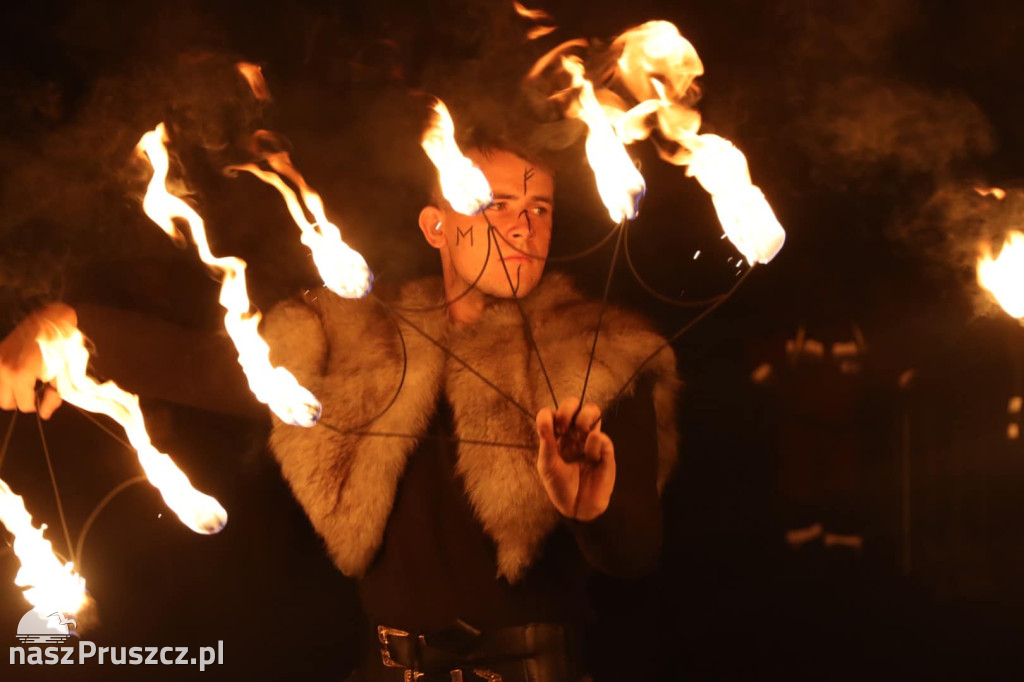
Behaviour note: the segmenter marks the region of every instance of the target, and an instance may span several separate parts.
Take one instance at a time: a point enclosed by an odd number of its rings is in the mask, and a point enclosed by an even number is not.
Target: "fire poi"
[[[319,419],[321,408],[319,401],[284,368],[271,366],[269,359],[269,348],[259,335],[258,330],[261,314],[251,310],[245,279],[246,262],[234,257],[217,257],[212,254],[206,236],[204,220],[193,208],[167,190],[166,185],[169,168],[169,159],[165,145],[168,140],[165,127],[163,123],[141,137],[138,149],[148,160],[154,171],[143,202],[143,210],[171,238],[180,241],[183,237],[174,223],[175,217],[187,223],[201,260],[215,270],[222,278],[220,302],[225,309],[225,326],[239,353],[239,361],[248,379],[250,388],[256,397],[287,423],[310,427]]]
[[[41,616],[48,616],[55,608],[74,615],[90,602],[84,579],[76,572],[72,562],[62,562],[55,554],[51,544],[43,535],[46,526],[36,527],[20,496],[14,493],[4,481],[0,479],[0,522],[14,536],[13,550],[21,566],[14,580],[16,586],[23,588],[23,596]]]

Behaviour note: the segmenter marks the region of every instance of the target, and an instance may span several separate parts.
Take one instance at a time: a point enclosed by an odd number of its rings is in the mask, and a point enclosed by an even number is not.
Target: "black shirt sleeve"
[[[563,522],[572,530],[581,551],[592,566],[605,573],[620,577],[637,577],[653,571],[656,567],[661,553],[662,533],[662,512],[657,486],[657,471],[658,463],[656,422],[650,381],[643,381],[633,397],[621,400],[606,411],[604,418],[604,430],[612,440],[616,465],[616,480],[608,509],[592,521],[584,522],[564,518]]]

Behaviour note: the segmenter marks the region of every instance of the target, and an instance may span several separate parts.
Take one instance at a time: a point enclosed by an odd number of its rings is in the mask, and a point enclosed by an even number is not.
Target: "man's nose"
[[[506,235],[510,241],[527,239],[533,234],[532,225],[528,211],[524,210],[518,213]]]

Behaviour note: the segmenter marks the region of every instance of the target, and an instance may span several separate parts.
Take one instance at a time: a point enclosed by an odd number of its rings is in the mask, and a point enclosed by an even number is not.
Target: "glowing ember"
[[[578,118],[586,124],[588,131],[585,147],[589,162],[595,174],[599,193],[613,221],[620,222],[637,217],[639,202],[645,192],[646,186],[643,178],[626,152],[622,142],[618,138],[595,95],[592,83],[585,78],[583,62],[577,56],[563,56],[561,63],[572,79],[571,88],[578,89],[578,95],[567,113],[571,117]]]
[[[998,187],[984,188],[979,187],[974,189],[982,197],[991,196],[998,200],[1002,200],[1005,199],[1006,191]]]
[[[301,231],[301,242],[310,249],[315,264],[325,285],[340,296],[347,298],[359,298],[366,295],[371,286],[372,276],[364,258],[343,241],[339,228],[327,218],[323,202],[319,194],[310,188],[303,177],[293,165],[288,154],[282,151],[266,154],[265,158],[275,173],[268,172],[253,163],[229,167],[229,171],[236,170],[251,173],[264,182],[276,188],[282,196],[294,221]],[[281,176],[285,177],[298,187],[302,197],[301,203],[295,192],[283,181]],[[313,223],[308,220],[304,208],[314,217]]]
[[[1011,230],[998,256],[993,259],[990,248],[986,245],[977,265],[979,283],[992,294],[1003,309],[1011,316],[1020,319],[1024,319],[1024,233]]]
[[[15,579],[15,585],[24,588],[22,594],[40,616],[47,617],[55,610],[73,614],[77,613],[91,601],[86,591],[84,579],[76,573],[72,562],[62,563],[55,554],[51,544],[43,535],[46,526],[35,527],[21,497],[15,494],[4,481],[0,479],[0,521],[14,537],[13,550],[21,565]]]
[[[258,65],[247,62],[237,62],[236,67],[239,72],[245,79],[254,95],[258,100],[265,101],[270,99],[269,90],[262,74],[262,68]]]
[[[457,212],[466,215],[475,215],[492,203],[493,195],[488,182],[482,172],[467,158],[460,151],[454,137],[454,124],[446,106],[442,101],[437,100],[433,107],[436,115],[424,135],[422,141],[422,147],[438,171],[439,179],[443,196]]]
[[[163,123],[140,139],[138,150],[145,154],[154,170],[143,204],[145,213],[170,236],[178,233],[174,223],[175,217],[188,223],[201,260],[215,270],[223,278],[219,301],[226,311],[225,326],[239,353],[239,362],[247,377],[250,388],[258,400],[268,405],[276,415],[289,424],[310,427],[316,424],[321,412],[320,402],[283,367],[273,367],[269,361],[269,347],[257,332],[261,316],[258,312],[251,312],[245,278],[246,262],[234,257],[215,258],[210,250],[202,218],[184,201],[168,192],[166,185],[169,163],[165,142],[168,138]]]
[[[89,357],[81,331],[68,324],[57,325],[51,322],[37,337],[43,360],[43,372],[40,378],[43,382],[52,382],[64,400],[90,412],[105,414],[120,424],[133,448],[137,451],[139,461],[150,483],[159,490],[165,502],[186,526],[199,533],[209,534],[221,531],[227,519],[226,512],[216,499],[194,489],[186,476],[173,462],[169,456],[156,450],[149,439],[137,396],[122,390],[110,380],[100,384],[86,374]]]

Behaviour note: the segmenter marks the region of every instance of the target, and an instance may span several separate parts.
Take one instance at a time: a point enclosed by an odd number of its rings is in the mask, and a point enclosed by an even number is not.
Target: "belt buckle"
[[[382,625],[378,625],[378,640],[380,644],[380,653],[384,667],[404,667],[392,659],[388,649],[389,641],[389,636],[393,635],[400,636],[409,636],[408,632],[395,628],[390,628]]]

